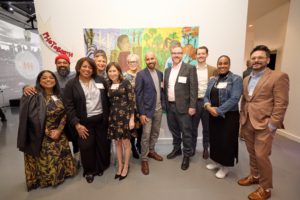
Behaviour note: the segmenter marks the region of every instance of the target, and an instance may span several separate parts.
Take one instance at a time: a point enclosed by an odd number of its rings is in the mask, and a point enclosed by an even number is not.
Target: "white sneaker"
[[[220,168],[220,165],[215,163],[210,163],[212,164],[208,164],[207,163],[206,168],[210,170],[214,170]]]
[[[216,176],[217,178],[222,179],[226,177],[229,171],[227,167],[222,167],[217,171]]]

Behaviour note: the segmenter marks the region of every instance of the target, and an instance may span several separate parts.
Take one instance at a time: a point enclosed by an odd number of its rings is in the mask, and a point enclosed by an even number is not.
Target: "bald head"
[[[157,62],[156,59],[155,53],[153,52],[147,52],[145,56],[145,61],[148,68],[148,69],[153,70],[154,70]]]

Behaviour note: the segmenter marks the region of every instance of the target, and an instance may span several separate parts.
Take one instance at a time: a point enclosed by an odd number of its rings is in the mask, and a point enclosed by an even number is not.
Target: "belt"
[[[203,99],[205,98],[199,98],[196,100],[201,101],[205,100]]]
[[[169,104],[175,104],[175,101],[168,101]]]

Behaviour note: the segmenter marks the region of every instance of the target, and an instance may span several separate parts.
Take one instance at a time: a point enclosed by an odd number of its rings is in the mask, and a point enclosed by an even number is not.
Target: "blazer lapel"
[[[155,91],[157,91],[155,89],[155,85],[151,75],[148,69],[146,67],[145,71],[146,75],[146,79],[147,77],[150,84],[151,84]]]
[[[79,81],[79,80],[78,76],[75,81],[75,84],[74,84],[77,91],[78,91],[79,95],[85,97],[85,95],[81,85]]]
[[[267,68],[262,76],[256,85],[254,89],[253,94],[251,98],[252,99],[259,91],[264,84],[268,79],[270,76],[271,70]],[[247,79],[249,77],[248,75]]]
[[[248,100],[250,99],[248,88],[250,77],[251,76],[248,76],[244,79],[243,84],[244,89],[242,90],[246,92],[244,93],[242,94],[246,97],[244,98]]]

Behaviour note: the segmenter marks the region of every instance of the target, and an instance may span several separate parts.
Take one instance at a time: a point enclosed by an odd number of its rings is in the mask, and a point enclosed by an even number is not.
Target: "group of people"
[[[117,163],[115,179],[122,180],[129,174],[131,150],[136,159],[141,153],[141,170],[144,175],[150,174],[148,158],[163,162],[163,157],[154,150],[159,135],[163,109],[166,113],[168,126],[173,138],[173,150],[167,155],[167,159],[172,159],[183,154],[181,169],[188,170],[191,157],[195,155],[198,135],[198,127],[201,120],[203,137],[203,159],[210,158],[212,162],[205,167],[210,170],[217,170],[215,176],[221,179],[226,177],[231,166],[238,162],[238,137],[240,132],[243,134],[250,157],[250,175],[239,180],[238,184],[244,186],[260,183],[258,189],[249,195],[248,199],[266,199],[271,196],[272,180],[272,168],[269,157],[271,153],[272,141],[277,128],[281,128],[288,103],[289,80],[286,73],[272,71],[266,67],[270,60],[270,51],[265,45],[259,45],[252,50],[250,57],[252,72],[244,79],[230,71],[230,56],[223,55],[218,58],[216,68],[206,64],[209,49],[204,46],[198,48],[196,57],[198,63],[195,67],[182,61],[183,51],[180,42],[172,42],[170,49],[172,65],[165,69],[164,74],[156,68],[157,62],[155,52],[147,52],[145,56],[146,69],[141,70],[139,56],[130,53],[127,58],[128,70],[125,74],[117,62],[107,63],[106,53],[102,50],[95,50],[93,59],[85,57],[78,60],[75,68],[76,74],[71,74],[69,58],[61,54],[55,59],[57,74],[44,70],[38,76],[35,87],[28,86],[24,88],[24,94],[21,101],[20,122],[18,138],[18,148],[25,153],[25,171],[28,190],[38,187],[54,186],[62,182],[66,177],[73,176],[80,167],[72,156],[66,137],[67,134],[74,145],[79,148],[83,173],[88,183],[93,182],[95,176],[101,176],[110,165],[111,140],[114,140]],[[241,107],[239,112],[239,101],[242,96]],[[65,61],[64,65],[58,64]]]

